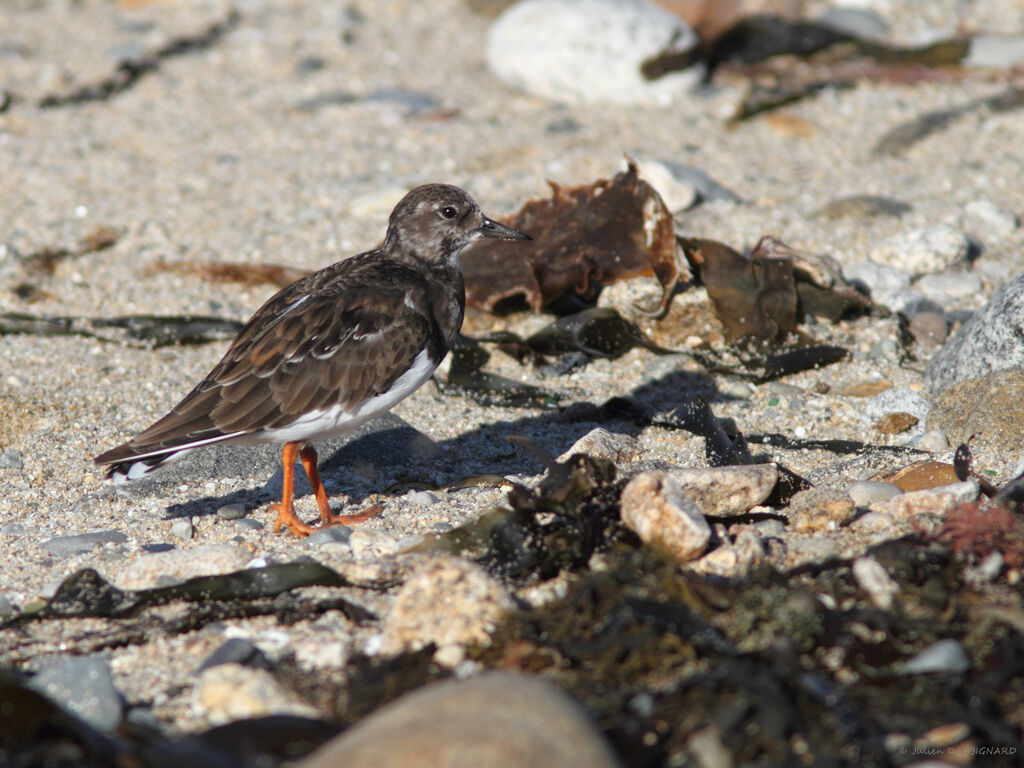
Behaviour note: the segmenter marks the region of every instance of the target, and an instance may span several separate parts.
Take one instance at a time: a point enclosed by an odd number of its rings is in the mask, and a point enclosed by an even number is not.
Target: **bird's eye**
[[[446,206],[440,209],[440,215],[444,218],[449,220],[455,218],[458,212],[456,208],[452,206]]]

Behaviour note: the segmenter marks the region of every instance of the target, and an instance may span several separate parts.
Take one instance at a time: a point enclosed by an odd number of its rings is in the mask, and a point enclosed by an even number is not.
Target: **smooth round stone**
[[[88,552],[102,545],[128,542],[128,537],[119,531],[96,531],[83,534],[56,537],[42,543],[39,547],[49,554],[58,557],[67,557]]]
[[[263,522],[250,518],[242,518],[234,521],[235,527],[246,530],[256,531],[261,530],[264,528]]]
[[[818,22],[838,30],[846,32],[861,38],[884,40],[888,34],[888,25],[884,18],[874,11],[867,8],[863,8],[844,6],[834,6],[826,9],[817,18]]]
[[[9,448],[0,454],[0,469],[23,469],[24,466],[21,452],[15,448]]]
[[[969,670],[971,665],[970,658],[960,643],[952,639],[942,639],[926,648],[901,666],[901,671],[906,674],[953,673],[963,673]]]
[[[8,617],[14,614],[15,610],[14,606],[11,602],[7,595],[0,593],[0,617]]]
[[[921,394],[906,388],[891,388],[867,400],[861,409],[861,416],[863,421],[868,424],[875,424],[882,418],[891,413],[907,413],[915,417],[921,422],[926,419],[931,408],[931,402]],[[923,432],[923,425],[915,429]]]
[[[416,506],[430,506],[439,502],[440,498],[434,493],[428,490],[415,490],[405,494],[405,501]]]
[[[950,449],[949,440],[943,432],[934,429],[924,433],[915,445],[918,449],[932,453],[942,453]]]
[[[669,211],[674,213],[684,211],[692,207],[698,202],[699,198],[697,190],[684,180],[677,177],[673,172],[671,166],[656,160],[646,160],[639,163],[640,176],[646,181],[658,192]]]
[[[504,672],[491,672],[464,680],[450,680],[428,685],[404,696],[374,712],[297,765],[301,768],[377,768],[400,765],[404,768],[535,768],[539,766],[587,766],[591,768],[616,768],[619,763],[603,737],[582,709],[556,686],[545,681]]]
[[[14,537],[21,536],[25,534],[27,530],[25,525],[21,523],[15,522],[0,526],[0,534],[6,535]]]
[[[644,77],[642,67],[648,60],[668,55],[684,55],[696,47],[699,39],[680,17],[645,0],[522,0],[501,13],[488,31],[485,52],[488,67],[500,79],[531,94],[559,102],[635,104],[665,104],[688,96],[704,75],[699,65],[651,79]]]
[[[193,536],[194,530],[191,521],[186,519],[180,519],[173,522],[171,526],[171,533],[177,538],[186,541],[190,540]]]
[[[637,534],[644,543],[677,561],[682,562],[695,559],[703,553],[711,537],[711,529],[697,505],[686,495],[680,483],[664,472],[644,472],[631,479],[622,492],[621,501],[621,517],[624,523]]]
[[[948,327],[946,320],[940,312],[924,311],[914,315],[909,322],[909,330],[917,343],[927,347],[933,347],[941,345],[947,337]]]
[[[913,276],[908,272],[892,265],[879,263],[868,258],[852,265],[843,267],[843,276],[852,283],[858,283],[868,288],[872,299],[877,302],[888,306],[892,297],[901,291],[908,288]]]
[[[966,260],[970,250],[970,241],[964,233],[953,227],[942,225],[933,227],[912,229],[899,233],[877,245],[870,253],[870,260],[889,265],[913,274],[923,274],[941,272]]]
[[[122,704],[107,663],[98,655],[84,656],[68,656],[46,663],[37,675],[30,680],[29,685],[48,696],[67,710],[101,731],[110,732],[117,728],[122,716]]]
[[[853,483],[846,492],[853,501],[856,507],[861,508],[883,503],[902,493],[901,489],[890,483],[875,481],[861,480]]]
[[[217,509],[216,515],[221,519],[228,520],[236,520],[246,517],[247,510],[244,504],[236,502],[226,504]]]
[[[1024,61],[1024,36],[978,35],[971,37],[967,55],[962,63],[964,66],[994,68],[1009,68]]]
[[[306,539],[306,544],[314,547],[329,544],[347,544],[352,536],[352,529],[346,526],[340,525],[333,525],[319,528],[311,533]]]
[[[981,292],[983,287],[981,278],[976,274],[968,272],[948,272],[943,274],[926,275],[914,283],[913,287],[927,298],[941,305],[948,304],[951,300],[962,299],[975,296]]]
[[[1019,224],[1018,218],[1013,212],[1004,210],[988,199],[978,199],[965,204],[963,215],[963,225],[968,231],[977,236],[984,242],[997,242],[1003,240],[1014,232]]]

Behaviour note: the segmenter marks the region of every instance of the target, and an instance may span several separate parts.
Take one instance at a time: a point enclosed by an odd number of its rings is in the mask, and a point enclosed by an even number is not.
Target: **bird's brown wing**
[[[429,292],[422,276],[409,268],[393,263],[351,264],[341,262],[280,291],[254,315],[210,374],[164,417],[124,445],[96,457],[97,463],[107,464],[172,448],[180,448],[286,426],[308,411],[335,406],[350,408],[386,390],[407,370],[437,331],[429,303]]]

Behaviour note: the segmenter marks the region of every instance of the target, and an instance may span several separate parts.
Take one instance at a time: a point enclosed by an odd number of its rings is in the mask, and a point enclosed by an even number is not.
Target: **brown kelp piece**
[[[533,241],[511,249],[496,241],[481,242],[465,251],[461,259],[469,304],[492,312],[502,305],[520,298],[537,312],[557,298],[568,295],[592,299],[601,285],[640,276],[655,276],[662,287],[662,298],[651,314],[663,314],[678,282],[689,277],[684,263],[678,258],[672,217],[656,190],[639,177],[633,162],[610,180],[599,180],[589,185],[563,187],[551,181],[552,198],[528,200],[518,213],[502,221],[532,235]]]
[[[678,238],[683,251],[706,289],[713,304],[716,316],[726,328],[726,342],[749,341],[778,342],[797,329],[800,317],[808,313],[834,321],[850,311],[864,311],[871,308],[871,302],[843,279],[839,266],[829,257],[796,250],[775,237],[764,236],[747,256],[720,242],[699,238]]]

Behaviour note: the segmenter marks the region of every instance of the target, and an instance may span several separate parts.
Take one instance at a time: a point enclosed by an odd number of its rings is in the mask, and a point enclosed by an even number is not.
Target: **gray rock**
[[[197,673],[201,673],[207,669],[220,665],[232,663],[259,668],[269,668],[270,662],[260,648],[247,639],[239,637],[234,637],[228,639],[207,657],[198,668]]]
[[[983,287],[981,278],[976,274],[969,272],[947,272],[939,274],[927,275],[914,282],[913,289],[921,293],[928,299],[942,306],[946,306],[950,303],[978,295]]]
[[[960,643],[952,639],[944,639],[936,642],[923,650],[901,666],[901,671],[905,674],[955,673],[963,673],[969,670],[971,665],[970,658]]]
[[[261,530],[265,527],[262,521],[250,518],[243,518],[234,521],[234,527],[244,530],[255,531]]]
[[[631,479],[622,492],[621,501],[621,517],[624,523],[636,533],[643,542],[675,560],[683,562],[699,557],[705,549],[711,537],[711,529],[697,505],[685,494],[681,485],[669,474],[662,472],[644,472]]]
[[[8,617],[14,614],[15,610],[14,606],[6,594],[0,593],[0,617]]]
[[[711,517],[722,517],[744,513],[767,499],[778,481],[778,468],[776,464],[767,463],[738,466],[684,468],[668,471],[672,478],[680,487],[685,495],[695,502],[702,514]]]
[[[644,0],[522,0],[504,11],[495,21],[488,32],[485,53],[489,68],[499,79],[540,97],[562,102],[636,104],[663,104],[686,96],[702,77],[702,69],[698,66],[652,79],[645,78],[641,70],[644,62],[664,55],[681,55],[694,49],[698,41],[693,31],[677,16]]]
[[[40,546],[44,551],[56,557],[67,557],[88,552],[101,545],[124,543],[128,541],[128,537],[119,531],[107,530],[109,531],[98,531],[82,534],[56,537],[44,542]]]
[[[15,522],[0,526],[0,534],[6,535],[14,537],[21,536],[25,534],[27,530],[26,526],[24,524]]]
[[[406,494],[404,498],[406,502],[418,506],[430,506],[438,503],[440,499],[436,494],[428,490],[414,490]]]
[[[44,694],[75,715],[101,731],[112,732],[117,728],[122,716],[122,704],[120,696],[116,689],[107,663],[99,655],[61,657],[46,664],[35,677],[31,679],[29,685]]]
[[[979,199],[967,203],[964,208],[962,220],[964,228],[970,233],[977,236],[983,243],[1000,242],[1014,232],[1019,223],[1017,216],[1011,211],[1004,210],[988,199]]]
[[[951,267],[966,262],[971,245],[967,235],[953,227],[941,225],[932,227],[906,230],[878,244],[870,253],[870,259],[875,262],[889,265],[913,274],[921,274],[941,272]]]
[[[859,587],[867,593],[873,604],[881,610],[886,611],[890,610],[899,591],[899,587],[886,570],[873,556],[863,556],[855,560],[851,567],[852,574]]]
[[[881,504],[902,493],[901,489],[891,483],[865,480],[861,480],[853,483],[846,492],[858,508],[868,507],[873,504]]]
[[[351,537],[352,533],[352,529],[346,526],[340,525],[331,525],[333,526],[322,527],[317,529],[306,538],[305,543],[310,546],[317,547],[325,544],[338,543],[347,543]]]
[[[910,320],[908,329],[916,342],[924,347],[931,348],[939,346],[946,340],[948,333],[948,324],[941,313],[932,311],[922,311],[915,314]]]
[[[1002,569],[1004,562],[1004,556],[998,550],[992,552],[983,559],[978,565],[964,570],[964,580],[968,583],[979,585],[994,582],[998,577]]]
[[[236,502],[225,504],[218,508],[216,513],[219,518],[226,520],[237,520],[245,517],[247,513],[247,508],[243,503]]]
[[[975,313],[933,357],[925,371],[925,382],[932,393],[942,392],[958,382],[982,376],[992,371],[1024,367],[1024,274],[1020,274],[998,291],[986,305]]]
[[[965,66],[1001,68],[1008,68],[1024,61],[1024,36],[1019,35],[1013,36],[976,35],[971,37],[968,53],[962,63]]]
[[[538,766],[587,766],[591,768],[613,768],[620,764],[598,730],[576,703],[551,683],[505,672],[491,672],[466,680],[451,680],[432,684],[404,696],[371,714],[299,764],[297,768],[379,768],[386,765],[407,768],[454,768],[471,764],[477,768],[534,768]]]
[[[838,5],[829,7],[818,16],[817,22],[862,38],[884,40],[888,34],[888,25],[884,18],[871,9]]]
[[[23,469],[24,466],[21,453],[17,448],[8,448],[0,454],[0,469]]]
[[[193,536],[194,532],[193,526],[191,521],[187,519],[178,519],[173,522],[171,526],[171,531],[173,535],[179,539],[186,541],[190,540]]]

